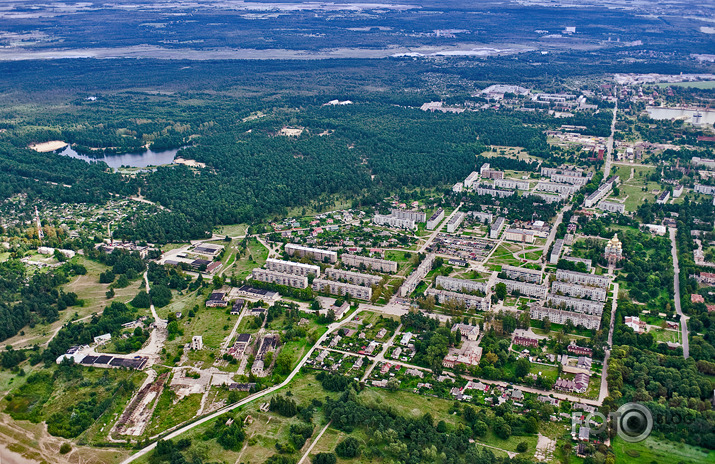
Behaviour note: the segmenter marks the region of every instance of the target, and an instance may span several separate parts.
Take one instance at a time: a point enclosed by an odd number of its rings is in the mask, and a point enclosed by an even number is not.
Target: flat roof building
[[[430,218],[426,223],[426,227],[429,231],[435,229],[444,218],[444,212],[443,208],[438,208],[430,217]]]
[[[285,245],[285,251],[292,256],[308,257],[318,261],[322,262],[337,263],[337,253],[333,251],[302,246],[297,244],[290,243]]]
[[[252,278],[259,281],[278,284],[295,288],[308,288],[308,277],[291,274],[287,274],[266,269],[255,268],[252,272]]]
[[[336,295],[341,295],[349,294],[351,297],[364,300],[370,300],[372,296],[372,288],[363,286],[340,282],[323,279],[315,279],[312,286],[313,290],[330,293]]]
[[[438,274],[435,281],[435,285],[445,290],[461,292],[479,292],[484,294],[487,293],[487,283],[455,278],[446,277]]]
[[[270,258],[268,258],[265,264],[265,268],[273,271],[303,276],[307,276],[311,274],[316,277],[320,277],[320,268],[319,266],[282,260]]]
[[[398,263],[394,261],[348,254],[343,254],[341,257],[342,262],[348,266],[357,267],[363,266],[367,269],[382,272],[396,273],[398,269]]]
[[[473,309],[483,311],[488,311],[490,307],[490,299],[467,294],[431,288],[426,291],[426,294],[434,296],[436,300],[439,304],[443,304],[449,301],[454,301],[460,303],[464,303],[467,309]]]
[[[345,281],[352,284],[370,287],[371,286],[379,285],[382,280],[382,276],[360,273],[351,271],[329,268],[325,272],[325,276],[330,279],[333,280]]]
[[[506,225],[506,218],[499,216],[495,221],[490,230],[490,239],[497,239]]]
[[[539,284],[542,280],[542,273],[540,270],[536,270],[506,265],[502,266],[502,272],[504,272],[508,278],[513,279]]]

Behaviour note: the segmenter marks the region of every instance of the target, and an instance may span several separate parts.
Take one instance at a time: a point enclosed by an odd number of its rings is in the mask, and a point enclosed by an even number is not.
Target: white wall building
[[[395,273],[398,269],[398,263],[394,261],[349,254],[343,254],[341,257],[342,262],[346,265],[354,267],[359,267],[363,266],[367,269],[382,272]]]
[[[306,256],[317,261],[335,263],[337,262],[337,252],[315,248],[307,247],[301,245],[289,243],[285,245],[285,250],[289,255],[294,256],[294,255],[302,257]]]
[[[469,280],[447,277],[440,275],[438,275],[435,281],[435,285],[445,290],[460,292],[480,292],[486,294],[488,289],[487,282],[480,282]]]
[[[254,280],[288,286],[295,288],[308,288],[308,277],[303,276],[278,272],[267,269],[255,268],[252,272],[252,277]]]
[[[265,268],[273,271],[304,276],[312,274],[318,278],[320,275],[320,268],[319,266],[282,260],[272,258],[268,258],[265,264]]]

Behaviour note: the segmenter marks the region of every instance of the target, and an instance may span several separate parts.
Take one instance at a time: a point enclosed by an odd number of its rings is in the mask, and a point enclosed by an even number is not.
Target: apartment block
[[[444,218],[444,211],[441,207],[432,214],[430,218],[426,223],[426,228],[429,230],[434,230]]]
[[[542,272],[538,270],[535,270],[505,265],[502,268],[502,272],[504,272],[508,278],[513,279],[520,280],[528,282],[540,284],[542,280]]]
[[[571,195],[578,191],[580,187],[576,185],[550,182],[540,182],[536,184],[535,190],[562,194],[565,195]]]
[[[480,282],[469,280],[446,277],[441,275],[438,275],[435,282],[435,285],[445,290],[460,292],[476,292],[487,293],[487,282]]]
[[[607,298],[607,290],[601,287],[585,286],[570,283],[561,281],[554,281],[552,285],[552,293],[559,293],[577,298],[583,298],[585,297],[597,301],[605,302]]]
[[[488,311],[490,307],[490,298],[484,298],[473,295],[443,290],[438,290],[431,288],[426,291],[426,295],[431,295],[435,297],[437,303],[442,304],[446,303],[448,301],[453,301],[466,304],[464,305],[469,309],[474,309],[482,311]]]
[[[290,256],[308,257],[317,261],[335,263],[337,262],[337,252],[315,248],[307,247],[300,245],[290,243],[292,244],[286,244],[285,250]]]
[[[547,193],[535,192],[530,194],[540,198],[548,204],[555,203],[563,200],[567,198],[567,195],[561,194],[553,194]]]
[[[303,276],[308,276],[310,273],[319,278],[321,270],[319,266],[276,259],[268,258],[265,264],[265,268],[272,271]]]
[[[616,213],[625,214],[625,204],[617,202],[603,200],[598,203],[597,208],[606,211]]]
[[[360,273],[351,271],[329,268],[325,270],[325,276],[330,279],[335,280],[346,281],[351,284],[371,287],[369,286],[378,285],[382,281],[382,276]]]
[[[503,217],[497,217],[497,218],[491,228],[490,233],[490,238],[493,239],[497,239],[506,225],[506,219]]]
[[[409,296],[416,288],[419,283],[427,274],[431,269],[436,255],[429,253],[423,260],[415,271],[405,279],[405,281],[400,288],[400,296],[405,297]]]
[[[549,260],[550,264],[557,264],[564,245],[564,239],[557,239],[555,242],[551,252]]]
[[[708,195],[715,195],[715,186],[711,186],[699,184],[695,184],[694,189],[695,192]]]
[[[465,188],[471,188],[475,181],[477,181],[479,177],[479,173],[475,171],[474,171],[468,175],[466,179],[465,179],[463,184]]]
[[[364,300],[370,300],[372,293],[372,289],[368,287],[334,281],[323,279],[315,279],[312,286],[313,290],[318,291],[325,292],[336,295],[342,295],[349,294],[351,297]]]
[[[472,216],[478,220],[480,222],[484,224],[491,224],[493,221],[493,217],[494,217],[492,213],[483,212],[475,211],[471,211],[467,213],[467,214]]]
[[[592,330],[597,330],[600,326],[601,317],[599,316],[579,313],[552,308],[548,308],[540,306],[533,306],[530,310],[530,315],[532,319],[541,320],[548,317],[549,321],[558,324],[564,324],[569,320],[576,326],[581,325]]]
[[[605,198],[612,189],[619,181],[619,176],[613,176],[599,186],[598,189],[589,195],[584,202],[584,207],[590,208],[597,204],[602,198]]]
[[[426,214],[425,212],[409,210],[405,210],[394,208],[391,211],[391,215],[403,219],[407,219],[411,220],[415,222],[426,222]]]
[[[551,293],[548,295],[546,300],[548,305],[562,309],[566,309],[581,313],[600,315],[602,314],[604,306],[603,302],[594,301],[590,300],[570,297]]]
[[[596,286],[608,289],[609,283],[609,278],[606,276],[602,276],[586,273],[558,269],[556,273],[556,280],[574,283],[578,284]]]
[[[386,226],[410,230],[416,230],[417,226],[414,220],[410,219],[396,217],[392,215],[387,215],[375,214],[373,218],[373,222],[377,225]]]
[[[505,190],[501,190],[493,188],[479,186],[476,190],[478,195],[488,195],[494,197],[502,198],[509,197],[516,193],[513,191]]]
[[[518,229],[507,229],[505,233],[505,240],[513,241],[523,243],[534,243],[535,239],[535,234],[532,230]]]
[[[551,182],[562,183],[567,183],[575,185],[582,186],[589,182],[590,178],[582,175],[580,172],[572,171],[565,171],[562,173],[555,173],[550,176]]]
[[[252,272],[252,278],[255,280],[283,285],[296,288],[307,288],[308,284],[308,278],[304,276],[283,273],[265,269],[255,268]]]
[[[586,266],[587,271],[591,272],[592,266],[592,261],[589,259],[580,258],[572,257],[568,256],[570,257],[564,257],[563,259],[571,262],[578,263],[580,262],[585,264]]]
[[[507,290],[511,295],[517,291],[522,295],[540,299],[545,297],[547,293],[547,288],[543,285],[532,283],[506,279],[497,279],[497,283],[505,283]]]
[[[462,223],[466,215],[465,213],[461,212],[457,212],[450,218],[447,224],[447,233],[454,233]]]
[[[367,269],[382,272],[395,273],[398,269],[398,264],[397,262],[381,259],[348,254],[343,254],[341,257],[342,262],[346,265],[353,267],[359,267],[363,266]]]
[[[530,186],[529,182],[524,180],[502,179],[498,179],[494,181],[495,188],[496,187],[509,190],[529,190]]]

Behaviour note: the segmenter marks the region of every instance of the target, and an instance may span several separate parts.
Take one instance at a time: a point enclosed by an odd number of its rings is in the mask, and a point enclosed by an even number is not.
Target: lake
[[[103,161],[110,167],[117,170],[123,166],[143,168],[153,166],[171,164],[176,156],[179,149],[174,149],[155,152],[149,149],[141,153],[135,153],[115,155],[105,155],[100,158],[94,158],[78,153],[68,145],[68,146],[58,153],[63,156],[68,156],[73,158],[82,160],[89,163],[94,162]]]
[[[708,124],[710,125],[715,124],[715,111],[697,110],[678,108],[671,108],[649,107],[648,106],[647,111],[650,117],[656,120],[666,120],[683,119],[687,122],[693,124],[693,115],[697,112],[703,116],[700,119],[699,124]]]

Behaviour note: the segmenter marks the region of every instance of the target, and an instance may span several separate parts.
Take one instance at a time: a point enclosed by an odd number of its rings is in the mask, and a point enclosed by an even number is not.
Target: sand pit
[[[69,145],[65,142],[61,141],[50,141],[36,144],[32,144],[28,147],[41,153],[53,152],[63,148]]]

